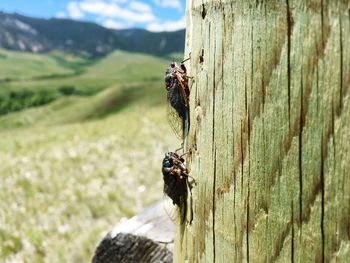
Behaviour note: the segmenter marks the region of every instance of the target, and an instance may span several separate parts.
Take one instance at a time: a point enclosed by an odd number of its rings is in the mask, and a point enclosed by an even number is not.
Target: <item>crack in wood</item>
[[[342,35],[342,24],[341,15],[339,18],[339,39],[340,57],[340,89],[339,94],[340,92],[339,98],[340,102],[339,100],[340,110],[341,110],[342,105],[343,87],[343,60],[344,60],[343,56],[343,52]],[[339,115],[338,111],[337,114]]]
[[[325,261],[325,236],[324,225],[325,205],[325,195],[324,176],[324,158],[325,160],[323,153],[323,136],[321,136],[321,142],[320,147],[321,151],[320,156],[321,154],[320,173],[321,193],[321,221],[320,225],[321,231],[322,253],[322,258],[321,256],[322,263],[326,262]]]
[[[302,153],[303,149],[302,145],[302,141],[303,137],[302,136],[303,128],[305,124],[303,110],[303,76],[302,71],[301,69],[300,83],[301,81],[300,88],[300,109],[299,124],[298,145],[298,161],[299,181],[299,219],[301,222],[301,218],[303,211],[303,206],[302,208],[303,202],[303,178]],[[302,235],[302,226],[300,226],[301,233],[300,235],[300,239]]]
[[[217,156],[216,155],[215,134],[215,120],[216,96],[215,98],[216,86],[215,80],[216,74],[215,68],[216,69],[214,65],[213,69],[213,103],[212,108],[213,106],[212,119],[212,150],[214,161],[213,181],[212,208],[212,228],[213,234],[212,232],[213,238],[213,262],[215,263],[216,258],[215,255],[216,250],[215,237],[215,212],[216,206],[215,208],[216,190],[216,171],[217,169],[216,164],[216,160]],[[215,55],[216,49],[216,45],[214,45],[214,56],[213,54],[214,60],[214,64],[215,66],[215,61],[216,57]]]
[[[286,10],[287,14],[286,19],[287,17],[287,84],[288,104],[288,117],[289,129],[290,131],[291,107],[291,44],[292,24],[292,20],[290,11],[289,0],[286,0]]]
[[[250,113],[248,110],[248,157],[249,155],[248,164],[248,178],[247,182],[248,184],[247,195],[247,199],[246,224],[246,236],[247,254],[247,262],[249,263],[249,243],[250,221],[250,198],[250,145]]]

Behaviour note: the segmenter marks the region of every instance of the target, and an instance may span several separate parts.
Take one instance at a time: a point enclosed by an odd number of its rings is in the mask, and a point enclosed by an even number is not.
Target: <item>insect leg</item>
[[[181,158],[186,155],[190,153],[190,151],[188,151],[179,156]]]
[[[190,54],[188,58],[183,60],[182,62],[181,60],[181,64],[182,64],[187,61],[191,59],[191,58]]]
[[[176,153],[181,150],[183,150],[183,143],[181,143],[181,147],[175,150]]]

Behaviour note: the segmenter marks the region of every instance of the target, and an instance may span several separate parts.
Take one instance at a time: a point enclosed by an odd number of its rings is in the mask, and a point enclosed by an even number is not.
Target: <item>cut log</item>
[[[126,263],[149,262],[161,262],[170,263],[174,259],[172,254],[174,238],[174,224],[166,212],[166,207],[170,204],[163,199],[145,210],[141,213],[125,222],[120,224],[116,227],[101,241],[96,250],[92,262],[95,263],[107,263],[122,262]]]
[[[92,263],[136,263],[143,262],[145,263],[150,262],[154,263],[158,262],[171,263],[172,261],[172,253],[166,247],[155,242],[148,238],[127,233],[119,233],[113,239],[111,236],[107,236],[100,244],[97,248]]]

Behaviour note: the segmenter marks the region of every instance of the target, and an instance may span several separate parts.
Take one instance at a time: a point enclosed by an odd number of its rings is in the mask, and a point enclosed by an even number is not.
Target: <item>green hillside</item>
[[[109,56],[97,61],[89,62],[82,59],[76,58],[71,62],[61,55],[60,70],[66,69],[67,70],[74,68],[75,73],[67,76],[60,76],[58,72],[51,71],[52,78],[42,78],[31,80],[17,80],[0,83],[2,87],[0,90],[0,114],[22,110],[29,107],[41,105],[72,95],[82,96],[95,94],[115,84],[126,86],[137,83],[144,86],[156,82],[161,82],[165,66],[168,62],[161,59],[145,55],[116,51]],[[48,57],[44,55],[35,55],[42,58],[45,63],[42,67],[49,68],[51,57],[59,57],[54,55]],[[0,59],[0,67],[4,67],[8,64],[15,68],[17,64],[15,61],[2,64]]]
[[[67,60],[63,59],[60,60],[56,59],[54,55],[50,56],[44,56],[36,54],[30,53],[22,53],[4,50],[0,49],[0,81],[4,82],[12,80],[31,79],[49,77],[53,75],[57,75],[59,76],[73,74],[74,70],[71,68],[66,66],[69,61],[69,58],[67,54]],[[64,65],[64,61],[66,64]]]
[[[179,144],[168,125],[166,118],[165,92],[162,77],[168,62],[154,57],[130,53],[116,52],[99,61],[87,61],[83,58],[61,57],[59,62],[57,54],[43,55],[34,55],[33,60],[43,61],[43,67],[50,71],[51,78],[35,78],[45,71],[41,68],[39,73],[24,66],[21,70],[26,74],[26,79],[1,82],[0,87],[3,103],[17,92],[29,91],[34,97],[44,90],[53,95],[52,100],[39,105],[28,104],[17,110],[0,115],[0,174],[1,178],[0,191],[0,210],[2,214],[0,218],[0,261],[19,262],[89,262],[97,242],[122,218],[132,216],[162,196],[162,181],[160,171],[161,161],[165,152],[177,148]],[[15,70],[20,70],[19,66],[13,61]],[[30,64],[33,59],[29,58],[26,63]],[[23,61],[27,58],[19,56]],[[8,78],[11,73],[3,77]]]

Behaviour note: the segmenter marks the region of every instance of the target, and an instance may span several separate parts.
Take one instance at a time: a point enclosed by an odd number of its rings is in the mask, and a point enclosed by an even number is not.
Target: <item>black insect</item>
[[[189,87],[188,82],[187,70],[184,64],[189,58],[183,61],[182,60],[180,67],[178,66],[176,62],[172,62],[167,69],[165,75],[165,83],[167,92],[168,110],[168,118],[171,126],[178,137],[183,140],[182,146],[187,135],[189,127],[189,97],[190,91]]]
[[[180,211],[181,218],[181,222],[185,222],[187,207],[187,198],[190,191],[188,180],[189,176],[185,164],[184,158],[173,152],[167,152],[163,160],[162,169],[164,184],[164,192],[173,202],[173,204],[178,206]]]

